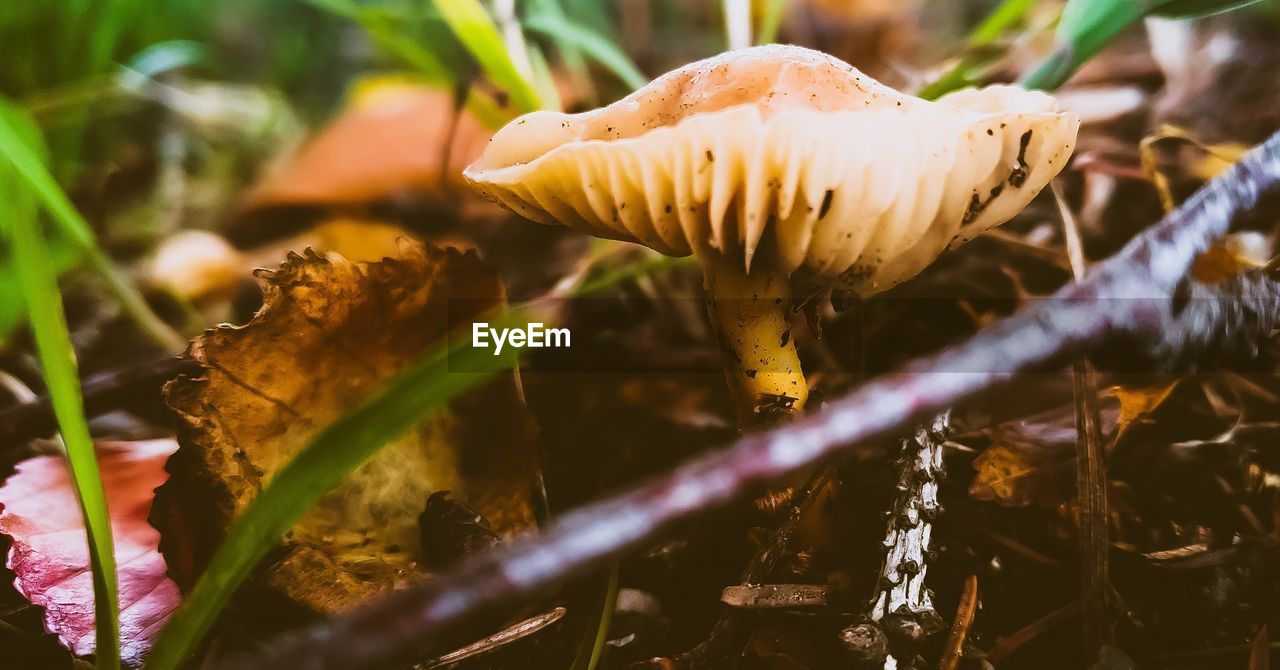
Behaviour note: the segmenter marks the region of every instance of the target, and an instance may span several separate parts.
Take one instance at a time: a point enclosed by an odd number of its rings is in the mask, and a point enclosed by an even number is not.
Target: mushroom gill
[[[465,176],[478,191],[536,222],[560,223],[595,236],[639,243],[669,255],[696,254],[705,272],[710,316],[724,347],[729,379],[744,417],[755,414],[764,403],[802,408],[807,394],[787,323],[790,276],[800,274],[865,295],[888,289],[922,271],[939,253],[1013,217],[1067,164],[1079,123],[1073,114],[1058,112],[1051,96],[1006,85],[961,91],[932,102],[896,92],[832,56],[800,47],[773,45],[728,52],[672,71],[618,102],[580,115],[541,111],[520,117],[498,132]]]

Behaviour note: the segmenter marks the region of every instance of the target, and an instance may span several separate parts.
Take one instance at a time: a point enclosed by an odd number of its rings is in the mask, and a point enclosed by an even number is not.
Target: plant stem
[[[728,49],[733,50],[746,48],[752,45],[751,35],[752,31],[751,20],[751,0],[723,0],[723,9]]]
[[[188,342],[186,338],[180,335],[152,311],[141,294],[136,291],[131,282],[105,253],[96,245],[82,248],[89,265],[103,279],[107,292],[114,298],[122,310],[142,331],[151,340],[168,353],[177,353],[183,350]]]

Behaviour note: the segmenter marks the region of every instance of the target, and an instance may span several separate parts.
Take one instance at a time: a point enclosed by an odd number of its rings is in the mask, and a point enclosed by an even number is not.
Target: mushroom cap
[[[562,224],[599,237],[636,242],[672,256],[713,251],[742,258],[746,270],[757,257],[789,274],[799,270],[864,294],[882,291],[920,272],[950,243],[959,244],[1013,217],[1066,165],[1080,124],[1073,114],[1058,112],[1051,96],[1004,85],[955,92],[933,103],[897,92],[831,56],[801,47],[772,45],[728,52],[670,72],[616,103],[577,115],[538,110],[513,121],[496,134],[480,157],[464,174],[480,193],[537,222]]]

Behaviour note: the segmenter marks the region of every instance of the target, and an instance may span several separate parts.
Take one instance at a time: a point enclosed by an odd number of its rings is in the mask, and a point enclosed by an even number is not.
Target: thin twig
[[[284,635],[257,653],[228,659],[222,667],[248,670],[272,668],[369,668],[419,656],[445,631],[473,620],[485,612],[510,608],[545,587],[582,574],[647,543],[686,519],[718,509],[796,472],[839,455],[866,458],[880,451],[870,442],[1009,379],[1019,372],[1063,363],[1120,335],[1152,350],[1171,332],[1204,326],[1181,321],[1171,298],[1196,256],[1227,231],[1236,213],[1253,208],[1263,193],[1280,185],[1280,137],[1278,133],[1222,174],[1160,222],[1131,241],[1119,254],[1097,265],[1086,278],[986,329],[963,343],[918,360],[898,372],[883,376],[815,413],[765,432],[742,437],[733,448],[714,451],[637,487],[562,516],[541,533],[477,556],[430,582],[394,593],[357,611]],[[1175,341],[1189,347],[1187,337]]]
[[[563,607],[557,607],[549,611],[542,613],[516,623],[497,633],[443,655],[422,665],[423,670],[452,666],[465,660],[493,652],[539,632],[554,624],[564,617],[567,610]]]
[[[816,502],[834,477],[834,468],[827,467],[813,477],[795,498],[787,518],[754,555],[742,572],[740,582],[747,585],[758,584],[767,579],[788,554],[793,536]],[[696,669],[721,667],[739,656],[748,640],[741,611],[731,608],[724,611],[705,640],[678,658],[681,667]]]

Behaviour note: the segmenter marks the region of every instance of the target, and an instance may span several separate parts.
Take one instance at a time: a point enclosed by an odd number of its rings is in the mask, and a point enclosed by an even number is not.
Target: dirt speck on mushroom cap
[[[864,295],[884,290],[918,273],[945,250],[1013,217],[1065,166],[1074,144],[1079,119],[1057,109],[1051,96],[1006,85],[961,91],[932,102],[896,92],[830,55],[799,47],[773,45],[729,52],[679,68],[614,104],[581,114],[533,112],[499,130],[484,155],[465,172],[479,192],[536,221],[566,225],[598,237],[637,242],[672,256],[711,250],[739,258],[748,270],[761,249],[768,249],[769,262],[788,275],[798,269]]]

